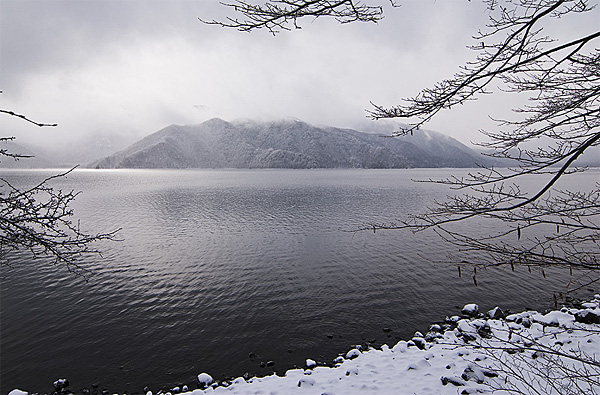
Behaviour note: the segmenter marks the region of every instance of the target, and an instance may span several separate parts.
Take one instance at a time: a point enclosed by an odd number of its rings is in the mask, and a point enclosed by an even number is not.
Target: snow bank
[[[510,394],[509,390],[531,392],[531,388],[546,394],[581,393],[600,394],[600,368],[583,363],[580,359],[600,360],[600,319],[594,323],[577,322],[580,316],[600,317],[600,294],[581,309],[564,309],[544,314],[532,310],[502,318],[489,318],[498,316],[496,308],[486,314],[476,314],[472,304],[465,310],[466,316],[449,318],[441,325],[433,324],[427,334],[416,333],[412,340],[399,342],[391,348],[384,344],[381,349],[351,350],[343,357],[336,358],[334,367],[316,366],[313,360],[306,360],[307,369],[289,369],[284,376],[255,377],[247,380],[241,377],[227,382],[217,383],[206,373],[198,374],[198,382],[202,389],[182,392],[189,395],[220,394],[404,394],[466,394],[479,393]],[[597,375],[588,381],[577,376],[584,370]],[[8,395],[26,395],[24,391],[14,390]],[[578,386],[577,392],[569,392],[574,385]]]
[[[432,325],[433,330],[424,336],[419,333],[409,341],[401,341],[391,348],[387,346],[362,352],[356,348],[351,350],[332,368],[311,366],[312,370],[295,369],[287,371],[284,377],[270,376],[246,380],[239,378],[223,386],[214,386],[204,391],[192,391],[191,395],[214,394],[358,394],[398,394],[405,393],[428,394],[466,394],[496,391],[495,394],[509,394],[508,389],[526,391],[529,385],[546,394],[562,394],[569,378],[561,378],[560,368],[581,369],[584,365],[576,360],[561,358],[558,354],[585,355],[600,360],[600,325],[575,322],[575,314],[582,310],[568,309],[542,314],[532,311],[516,314],[503,319],[490,319],[478,314],[477,305],[467,305],[463,312],[470,318],[448,319],[444,326]],[[597,378],[593,383],[579,382],[582,393],[600,393],[600,383]],[[545,377],[536,373],[536,369],[549,364],[551,372]],[[600,314],[597,304],[585,306]],[[505,373],[508,369],[516,369],[509,378]]]

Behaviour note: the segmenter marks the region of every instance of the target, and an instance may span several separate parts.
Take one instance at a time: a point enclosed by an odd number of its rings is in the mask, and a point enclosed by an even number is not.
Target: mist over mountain
[[[127,147],[136,140],[128,139],[125,135],[117,133],[99,133],[81,137],[70,141],[58,142],[54,144],[45,146],[29,146],[33,151],[40,154],[49,159],[58,167],[71,167],[77,165],[84,165],[101,159]]]
[[[0,168],[67,168],[79,165],[85,165],[93,161],[97,161],[118,151],[125,148],[134,141],[119,133],[97,133],[66,141],[60,140],[54,140],[43,145],[29,142],[14,141],[0,142],[0,149],[5,149],[9,152],[31,156],[17,161],[7,157],[0,157]]]
[[[66,144],[59,150],[53,150],[53,156],[61,159],[61,163],[70,166],[80,164],[85,165],[93,161],[99,160],[116,152],[125,148],[133,142],[130,140],[126,140],[124,137],[117,134],[111,135],[105,135],[101,134],[92,136],[88,139],[84,139]]]
[[[8,153],[26,156],[18,159],[6,156],[0,156],[0,168],[25,169],[45,168],[53,166],[53,162],[42,155],[38,154],[31,149],[22,145],[18,144],[13,141],[2,141],[0,144],[0,150],[3,150]]]
[[[198,125],[172,125],[146,137],[122,151],[90,164],[94,168],[307,168],[377,168],[474,167],[478,164],[487,163],[487,159],[456,140],[436,132],[424,131],[418,135],[399,138],[389,138],[381,135],[331,127],[319,127],[294,119],[265,122],[242,120],[230,122],[215,118]]]

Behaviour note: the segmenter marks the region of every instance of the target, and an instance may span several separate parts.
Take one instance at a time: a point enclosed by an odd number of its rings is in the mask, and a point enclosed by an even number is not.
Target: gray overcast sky
[[[226,119],[296,117],[311,123],[353,128],[366,120],[364,111],[370,101],[385,105],[392,105],[445,77],[450,77],[475,54],[466,48],[472,37],[487,21],[487,12],[480,1],[454,0],[399,0],[400,8],[390,8],[388,0],[371,0],[386,7],[385,19],[378,24],[360,23],[341,25],[326,19],[300,21],[303,29],[282,33],[274,37],[266,31],[244,33],[201,23],[198,19],[221,19],[234,13],[216,0],[106,0],[56,1],[0,0],[0,90],[0,108],[26,114],[38,121],[59,123],[56,129],[40,129],[5,116],[0,119],[3,135],[13,135],[23,142],[39,141],[50,136],[59,141],[98,133],[126,135],[128,140],[138,139],[170,124],[198,123],[216,116]],[[493,108],[495,115],[507,115],[505,97],[494,96],[443,114],[426,126],[465,141],[480,141],[478,129],[493,127],[487,116]],[[597,9],[589,15],[562,22],[565,35],[594,31],[600,19]]]

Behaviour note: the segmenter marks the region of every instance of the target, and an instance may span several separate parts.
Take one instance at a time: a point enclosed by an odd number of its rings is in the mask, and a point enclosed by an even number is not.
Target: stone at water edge
[[[69,382],[68,380],[63,378],[64,379],[59,379],[52,383],[56,391],[60,392],[64,390],[69,386]]]
[[[479,306],[476,304],[467,304],[462,308],[461,313],[467,315],[471,317],[474,317],[478,315],[479,313]]]
[[[408,347],[408,342],[401,340],[393,347],[392,346],[392,351],[394,352],[398,352],[403,353],[407,351]]]
[[[444,337],[443,333],[432,331],[430,332],[428,332],[425,336],[425,341],[431,343],[435,341],[437,339],[443,339]]]
[[[307,359],[306,362],[306,367],[310,369],[316,367],[316,361],[315,361],[311,359]]]
[[[587,310],[582,310],[575,313],[574,317],[577,322],[588,324],[600,324],[600,315],[598,315],[595,311]]]
[[[584,309],[594,309],[598,308],[598,303],[594,302],[585,302],[587,303],[582,303],[581,306]]]
[[[207,387],[212,384],[214,380],[213,379],[209,374],[205,373],[202,373],[198,375],[197,378],[199,385],[203,387]]]
[[[357,357],[361,355],[360,351],[356,348],[351,350],[346,354],[346,359],[352,359]]]
[[[485,314],[491,319],[501,319],[505,318],[505,314],[504,313],[500,308],[500,307],[497,306],[491,310],[490,310]]]
[[[426,342],[424,338],[422,337],[415,336],[410,340],[414,343],[416,347],[422,350],[424,350],[426,347]]]
[[[28,395],[28,392],[23,391],[18,389],[13,389],[15,390],[10,391],[8,395]]]

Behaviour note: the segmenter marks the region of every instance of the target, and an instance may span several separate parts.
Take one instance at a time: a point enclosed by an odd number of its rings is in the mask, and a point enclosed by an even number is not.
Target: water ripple
[[[87,256],[82,264],[94,272],[87,283],[61,269],[16,253],[14,269],[2,268],[2,302],[0,309],[2,328],[2,393],[18,386],[44,393],[55,378],[67,376],[77,388],[97,383],[114,391],[140,391],[146,384],[156,388],[191,382],[200,370],[215,375],[268,374],[258,363],[273,359],[280,372],[308,358],[330,360],[353,344],[377,339],[378,344],[409,336],[468,302],[477,301],[486,309],[497,305],[521,309],[528,301],[544,307],[549,301],[552,291],[565,283],[566,273],[548,272],[547,280],[535,274],[497,270],[482,274],[476,289],[468,275],[459,279],[453,266],[442,264],[450,250],[430,233],[366,232],[356,234],[339,231],[356,228],[364,222],[392,220],[423,209],[445,191],[437,185],[413,184],[409,179],[436,176],[423,170],[401,171],[222,171],[77,171],[57,183],[64,187],[84,190],[74,205],[84,227],[95,232],[121,228],[118,243],[101,243],[105,258]],[[15,183],[27,184],[45,173],[11,172]],[[383,333],[382,327],[394,328],[392,338]]]

